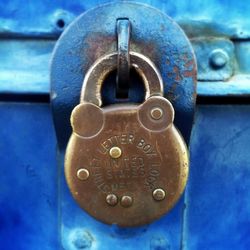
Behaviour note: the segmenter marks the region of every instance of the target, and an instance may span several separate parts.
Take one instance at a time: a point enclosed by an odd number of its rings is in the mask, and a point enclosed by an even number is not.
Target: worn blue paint
[[[187,142],[189,141],[193,118],[196,95],[196,63],[191,45],[183,32],[175,22],[163,13],[153,8],[133,3],[122,3],[116,4],[109,4],[84,13],[77,18],[65,31],[56,44],[51,65],[51,100],[54,113],[54,119],[58,140],[58,144],[61,149],[65,148],[72,132],[69,119],[71,113],[74,107],[79,103],[82,84],[86,73],[89,68],[99,57],[117,50],[116,22],[117,18],[126,16],[131,22],[131,34],[130,47],[131,51],[141,53],[151,59],[158,69],[163,80],[164,95],[170,100],[175,110],[175,124],[180,131]],[[138,89],[134,88],[134,83],[131,88],[129,99],[131,102],[135,102],[139,91],[144,92],[142,88]],[[105,91],[104,94],[109,103],[114,103],[116,99]],[[107,85],[111,88],[112,84]]]
[[[23,40],[17,39],[4,39],[0,41],[0,56],[2,60],[0,60],[0,94],[44,94],[49,95],[50,91],[49,76],[49,65],[53,48],[55,44],[55,40],[43,40],[27,39]],[[197,92],[199,96],[237,96],[250,94],[249,74],[250,64],[250,43],[247,41],[240,41],[234,42],[234,55],[231,54],[230,58],[233,62],[233,75],[229,80],[223,81],[220,74],[221,70],[214,69],[208,65],[210,52],[207,48],[207,42],[213,52],[213,49],[223,49],[223,46],[211,46],[211,41],[204,39],[192,39],[191,42],[194,49],[198,65],[198,77]],[[231,43],[227,39],[225,43]],[[226,40],[218,39],[222,41]],[[231,73],[226,76],[228,77]]]
[[[159,9],[172,17],[179,23],[191,40],[196,56],[198,64],[198,94],[207,96],[238,95],[250,93],[250,84],[248,84],[248,78],[250,63],[248,35],[249,31],[248,18],[246,18],[249,12],[250,5],[240,1],[226,0],[215,0],[207,2],[200,0],[194,2],[186,1],[178,1],[140,0],[143,2]],[[0,2],[0,21],[0,60],[0,94],[5,93],[32,94],[32,93],[43,94],[47,94],[50,92],[49,81],[49,68],[48,66],[55,40],[75,17],[85,11],[106,1],[74,1],[66,2],[62,0],[56,2],[50,1],[32,1],[24,5],[22,1],[18,0],[12,1],[4,1]],[[209,66],[209,54],[218,48],[223,49],[228,52],[229,58],[228,64],[221,69],[215,69]],[[64,27],[60,26],[60,20],[64,22]],[[237,38],[236,40],[230,41],[231,37]],[[46,37],[46,40],[41,40],[42,37]],[[13,40],[13,36],[19,38]],[[224,43],[218,43],[221,39]]]
[[[42,40],[26,39],[22,40],[12,39],[2,39],[0,42],[0,76],[0,93],[3,94],[47,94],[48,96],[50,90],[49,85],[49,62],[51,55],[55,42],[52,40]]]
[[[193,1],[173,0],[164,1],[158,0],[132,0],[132,2],[139,2],[148,4],[161,10],[176,20],[191,37],[199,35],[205,36],[212,35],[223,36],[246,39],[250,37],[250,22],[249,18],[250,6],[246,1],[224,0],[212,0],[208,1],[200,0]],[[29,1],[24,4],[22,0],[14,0],[10,1],[0,1],[0,33],[4,36],[8,35],[21,36],[44,36],[55,37],[61,32],[63,28],[58,27],[57,22],[59,19],[63,19],[66,25],[76,17],[83,12],[98,5],[113,1],[107,0],[82,1],[80,0],[67,1],[63,0],[53,1],[46,0],[42,1]],[[124,2],[115,0],[114,2]]]
[[[196,120],[193,130],[191,144],[190,148],[191,152],[191,163],[189,180],[185,196],[186,206],[184,221],[184,249],[190,250],[203,249],[232,249],[243,250],[250,249],[250,181],[250,161],[249,157],[250,147],[250,106],[202,106],[198,108]]]
[[[58,181],[56,158],[56,143],[49,106],[46,104],[22,104],[0,103],[0,155],[1,163],[0,186],[0,249],[7,250],[12,250],[16,249],[21,250],[53,250],[58,249],[58,197],[57,186]]]
[[[192,45],[194,49],[197,59],[198,74],[198,78],[201,82],[204,81],[226,81],[230,79],[235,72],[235,61],[234,46],[233,42],[227,39],[217,38],[210,39],[208,38],[197,38],[192,40]],[[223,64],[219,63],[223,60]]]
[[[221,97],[225,97],[229,96],[234,97],[242,97],[250,95],[250,76],[248,75],[238,75],[234,77],[229,81],[224,81],[226,82],[220,81],[216,81],[212,82],[208,81],[200,82],[199,83],[197,87],[197,91],[199,94],[199,96]]]

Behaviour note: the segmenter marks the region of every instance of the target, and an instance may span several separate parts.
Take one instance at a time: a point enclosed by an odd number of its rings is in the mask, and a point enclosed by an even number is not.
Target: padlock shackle
[[[104,81],[108,74],[117,68],[117,52],[115,52],[104,56],[95,61],[95,62],[87,72],[83,81],[81,93],[80,102],[89,102],[101,107],[102,105],[101,89]],[[158,70],[152,61],[147,57],[139,53],[130,51],[130,56],[131,64],[143,79],[144,84],[146,92],[145,93],[145,100],[152,96],[163,96],[163,84],[161,76]]]

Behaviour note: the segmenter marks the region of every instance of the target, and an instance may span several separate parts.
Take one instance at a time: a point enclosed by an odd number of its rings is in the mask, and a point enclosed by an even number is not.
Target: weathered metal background
[[[187,34],[193,44],[199,66],[198,79],[199,80],[198,89],[199,95],[212,96],[250,94],[250,89],[247,83],[248,79],[249,60],[250,46],[248,41],[250,37],[250,28],[248,15],[250,11],[250,4],[244,1],[228,0],[217,0],[209,1],[197,0],[192,2],[188,1],[180,1],[141,0],[135,2],[141,2],[150,5],[159,9],[177,21]],[[49,93],[49,69],[48,64],[55,41],[72,20],[81,13],[91,8],[111,1],[68,1],[62,0],[54,2],[52,1],[30,1],[25,4],[20,0],[8,1],[0,1],[0,30],[1,44],[0,49],[2,58],[7,58],[9,59],[0,61],[0,72],[2,76],[1,81],[5,84],[0,84],[0,93],[10,93],[14,91],[22,93]],[[226,54],[226,63],[220,67],[213,67],[209,56],[213,51],[221,48]],[[10,65],[15,65],[15,69]]]
[[[161,75],[163,82],[164,95],[172,104],[175,110],[175,125],[181,132],[184,139],[188,142],[190,137],[193,120],[196,95],[196,75],[197,69],[193,51],[191,45],[181,29],[168,17],[161,12],[146,6],[133,3],[113,3],[92,10],[78,17],[63,34],[58,41],[54,50],[51,65],[50,81],[51,83],[51,101],[56,132],[60,149],[64,149],[72,132],[69,120],[70,115],[74,107],[79,103],[82,86],[85,75],[90,66],[99,58],[104,55],[116,51],[116,19],[125,16],[131,20],[131,26],[132,24],[130,47],[132,51],[140,53],[146,56],[155,64]],[[144,98],[138,100],[139,93],[144,91],[141,84],[135,85],[132,77],[129,95],[129,100],[135,102],[142,102]],[[110,103],[117,101],[115,98],[115,85],[113,80],[106,84],[107,88],[102,92],[102,96]]]
[[[226,0],[217,0],[207,1],[199,0],[193,1],[171,0],[167,1],[155,0],[133,0],[129,2],[139,2],[150,5],[166,13],[177,21],[184,29],[190,37],[205,36],[218,36],[241,39],[245,39],[250,37],[250,20],[247,18],[250,11],[250,6],[246,1]],[[108,0],[82,1],[77,0],[69,1],[62,0],[54,1],[45,0],[43,1],[28,1],[24,4],[21,0],[15,0],[11,1],[1,1],[1,21],[0,28],[2,33],[9,37],[11,35],[15,36],[40,37],[57,37],[65,26],[69,24],[74,18],[83,12],[91,8],[101,4],[112,2]],[[115,2],[125,2],[123,1],[112,1]]]
[[[149,226],[133,229],[123,229],[108,226],[96,221],[85,213],[76,205],[67,188],[63,177],[59,179],[61,169],[57,167],[57,161],[61,162],[62,156],[56,152],[56,142],[48,99],[49,91],[49,62],[53,47],[59,35],[74,18],[85,10],[108,1],[25,1],[15,0],[6,2],[2,0],[0,4],[0,158],[1,165],[0,186],[0,248],[6,250],[61,249],[63,245],[66,250],[89,249],[148,249],[152,250],[179,249],[237,249],[241,250],[250,249],[250,186],[249,133],[250,105],[213,105],[213,102],[230,97],[237,97],[238,104],[250,94],[250,18],[249,20],[250,5],[247,1],[225,0],[206,1],[202,0],[190,1],[173,0],[167,1],[153,0],[137,1],[149,4],[161,10],[176,20],[188,35],[194,48],[198,63],[198,97],[209,97],[209,105],[198,105],[191,141],[191,165],[189,182],[185,195],[172,212]],[[34,101],[48,102],[43,104],[34,103]],[[59,196],[60,192],[64,197]]]

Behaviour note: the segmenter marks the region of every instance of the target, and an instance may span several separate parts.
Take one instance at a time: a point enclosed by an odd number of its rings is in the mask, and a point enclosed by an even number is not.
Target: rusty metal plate
[[[176,112],[175,126],[181,131],[187,143],[188,143],[193,122],[193,118],[196,95],[196,64],[192,47],[189,41],[182,30],[173,20],[163,13],[151,7],[131,2],[123,1],[109,4],[92,9],[84,13],[75,20],[64,32],[58,41],[54,51],[51,66],[51,101],[53,109],[54,121],[60,150],[64,151],[71,133],[69,118],[74,107],[78,104],[83,81],[88,70],[97,59],[109,53],[113,53],[117,51],[117,45],[116,22],[118,18],[126,18],[130,20],[131,24],[131,33],[130,50],[144,55],[154,62],[162,77],[163,81],[164,96],[171,102]],[[138,93],[144,90],[136,89],[132,83],[129,97],[129,101],[133,102],[137,101]],[[106,90],[105,97],[111,103],[117,102]]]
[[[146,224],[160,217],[172,208],[184,190],[188,174],[188,152],[184,141],[173,124],[174,112],[171,102],[160,96],[147,99],[142,105],[120,104],[108,106],[102,109],[92,103],[81,103],[72,111],[71,122],[74,132],[71,137],[67,149],[65,159],[65,174],[70,189],[74,197],[81,207],[94,217],[108,224],[117,224],[121,226],[134,226]]]

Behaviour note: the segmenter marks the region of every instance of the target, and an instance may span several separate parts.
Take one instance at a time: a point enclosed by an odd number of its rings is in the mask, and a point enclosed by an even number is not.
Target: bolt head
[[[163,110],[161,108],[157,107],[156,107],[152,109],[150,113],[151,117],[155,120],[159,120],[162,116],[163,114]]]
[[[118,147],[112,147],[109,152],[110,156],[114,159],[116,159],[120,157],[122,153],[121,149]]]
[[[153,191],[153,198],[157,201],[162,201],[165,197],[166,194],[164,190],[160,188],[156,189]]]
[[[229,59],[228,56],[228,55],[224,50],[220,49],[215,49],[217,50],[213,50],[210,55],[209,58],[210,65],[215,69],[220,69],[224,67],[227,63]]]
[[[130,196],[123,196],[121,199],[121,205],[124,207],[130,207],[132,205],[133,201],[132,197]]]
[[[114,206],[118,203],[118,199],[116,195],[114,194],[108,194],[106,197],[106,201],[110,206]]]
[[[87,180],[89,177],[89,171],[87,169],[83,168],[82,168],[77,171],[77,175],[78,179],[83,180]]]

